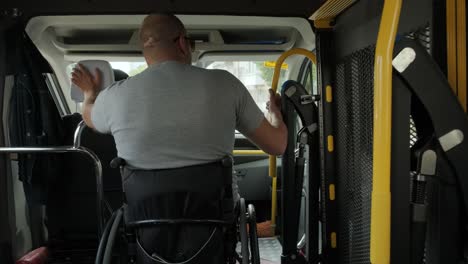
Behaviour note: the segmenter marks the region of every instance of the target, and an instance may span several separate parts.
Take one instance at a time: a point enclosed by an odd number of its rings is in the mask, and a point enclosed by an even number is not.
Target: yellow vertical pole
[[[390,186],[391,156],[392,98],[392,66],[393,50],[397,32],[402,2],[402,0],[385,0],[380,24],[376,46],[374,72],[374,116],[373,139],[373,185],[371,207],[371,233],[370,256],[371,263],[376,264],[390,264],[391,200]]]
[[[272,179],[272,194],[271,215],[271,224],[273,229],[274,229],[276,225],[277,205],[277,167],[276,156],[270,155],[269,160],[269,174]]]

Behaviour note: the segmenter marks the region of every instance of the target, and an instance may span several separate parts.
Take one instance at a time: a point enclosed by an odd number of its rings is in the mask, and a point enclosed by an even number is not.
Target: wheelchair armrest
[[[165,225],[191,224],[202,225],[232,225],[233,223],[234,222],[227,221],[208,219],[151,219],[149,220],[133,221],[126,224],[127,227],[132,229],[139,228],[151,227]]]
[[[117,158],[112,159],[110,163],[110,167],[115,169],[118,168],[119,168],[126,165],[126,164],[125,160],[119,157],[115,157]]]

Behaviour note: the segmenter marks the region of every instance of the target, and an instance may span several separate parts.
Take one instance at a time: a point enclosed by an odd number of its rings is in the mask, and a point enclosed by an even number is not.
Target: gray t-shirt
[[[119,157],[124,158],[129,165],[143,169],[175,168],[211,162],[232,154],[235,137],[235,129],[244,134],[248,134],[258,128],[264,116],[244,85],[236,77],[224,70],[208,70],[172,61],[152,65],[138,75],[116,83],[105,89],[98,95],[91,116],[93,124],[98,132],[111,133],[115,139]]]

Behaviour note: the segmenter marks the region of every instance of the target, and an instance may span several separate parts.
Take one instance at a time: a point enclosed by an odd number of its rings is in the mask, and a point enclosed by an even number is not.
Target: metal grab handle
[[[271,88],[276,94],[280,75],[281,67],[283,63],[289,56],[296,55],[302,55],[308,58],[312,63],[316,64],[316,57],[314,53],[305,49],[299,48],[295,48],[290,50],[283,53],[276,61],[274,73],[272,81],[272,86]],[[277,209],[277,169],[276,156],[270,154],[269,159],[269,175],[272,179],[272,195],[271,216],[271,220],[272,228],[275,228],[276,222],[275,218]]]
[[[86,126],[83,121],[78,125],[78,126],[75,132],[74,142],[73,146],[40,147],[0,147],[0,153],[9,154],[13,153],[22,154],[28,154],[41,153],[45,154],[60,153],[78,153],[83,154],[91,158],[94,164],[94,168],[96,179],[97,197],[96,206],[97,204],[98,230],[98,234],[100,238],[104,226],[103,217],[102,203],[103,199],[103,187],[102,166],[101,162],[98,157],[94,152],[87,148],[81,146],[80,137],[82,132]]]
[[[374,264],[385,264],[390,263],[391,200],[390,185],[391,156],[392,106],[392,69],[393,51],[399,22],[402,0],[385,0],[380,23],[376,46],[374,66],[374,105],[373,128],[373,176],[372,180],[373,184],[371,202],[370,257],[370,262]]]
[[[264,151],[260,150],[233,150],[233,155],[266,155],[266,153]]]

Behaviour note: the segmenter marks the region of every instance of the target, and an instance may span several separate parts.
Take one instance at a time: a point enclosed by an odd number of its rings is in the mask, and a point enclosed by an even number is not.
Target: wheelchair
[[[212,163],[173,169],[151,170],[140,170],[127,165],[122,158],[112,159],[111,167],[120,168],[124,190],[124,205],[113,213],[107,221],[100,240],[95,263],[99,264],[122,263],[163,263],[223,263],[260,264],[260,259],[256,223],[255,209],[253,205],[246,205],[244,198],[234,199],[232,189],[232,179],[233,161],[231,157],[227,157]],[[133,177],[139,178],[136,182]]]

